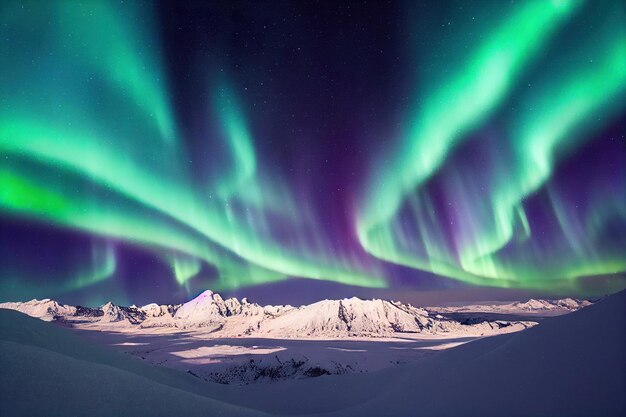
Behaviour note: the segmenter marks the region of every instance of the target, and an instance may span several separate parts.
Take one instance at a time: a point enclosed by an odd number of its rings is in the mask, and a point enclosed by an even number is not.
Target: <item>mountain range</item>
[[[208,290],[184,304],[160,305],[153,303],[142,306],[119,306],[109,302],[99,307],[88,307],[65,305],[50,299],[4,303],[0,304],[0,308],[13,309],[46,321],[53,321],[76,327],[92,327],[125,331],[152,329],[168,331],[203,330],[217,337],[242,337],[246,336],[288,338],[385,337],[399,334],[462,335],[476,336],[521,330],[537,323],[531,320],[486,320],[469,322],[446,317],[446,313],[465,311],[509,312],[573,311],[591,304],[585,300],[581,301],[572,299],[554,300],[533,300],[508,304],[455,307],[435,307],[421,308],[399,302],[378,299],[364,300],[355,297],[341,300],[323,300],[312,304],[295,307],[290,305],[264,306],[242,299],[232,298],[224,299],[218,294]]]

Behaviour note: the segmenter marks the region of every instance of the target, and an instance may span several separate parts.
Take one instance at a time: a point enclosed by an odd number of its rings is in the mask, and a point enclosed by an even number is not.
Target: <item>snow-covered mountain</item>
[[[537,313],[539,314],[548,312],[555,313],[566,313],[578,310],[593,304],[589,301],[569,298],[555,300],[529,299],[528,301],[499,304],[477,304],[453,306],[445,306],[425,307],[428,311],[436,313],[491,313],[514,314],[532,314]]]
[[[249,336],[287,338],[380,337],[411,333],[470,335],[476,336],[522,330],[536,323],[527,321],[484,321],[464,323],[403,303],[377,299],[365,301],[355,297],[341,300],[325,300],[299,307],[287,305],[264,306],[235,298],[224,299],[218,294],[208,290],[183,305],[168,305],[148,304],[142,307],[122,307],[109,302],[98,308],[62,305],[52,300],[34,300],[22,303],[0,303],[0,308],[13,309],[49,321],[53,320],[76,326],[95,326],[110,329],[139,328],[143,329],[158,328],[173,331],[198,329],[208,331],[218,337],[232,337]],[[535,308],[535,304],[554,306],[569,306],[574,304],[559,300],[560,303],[533,300],[519,305],[516,309]]]
[[[531,299],[526,302],[518,302],[512,304],[514,308],[531,311],[544,310],[554,310],[563,309],[571,311],[574,311],[592,304],[586,300],[577,300],[570,298],[564,298],[566,299],[552,300],[541,300]]]
[[[507,328],[511,330],[520,330],[535,324],[530,322],[485,322],[469,325],[464,325],[454,320],[433,316],[423,309],[400,303],[377,299],[371,300],[364,300],[354,297],[349,299],[337,300],[325,300],[295,309],[272,320],[262,322],[259,331],[270,336],[293,338],[304,335],[316,337],[349,336],[390,336],[397,333],[417,333],[440,334],[452,333],[469,334],[485,334]]]
[[[220,321],[224,318],[238,315],[251,316],[279,314],[292,308],[291,306],[268,306],[262,307],[257,304],[250,304],[246,297],[240,301],[236,298],[231,298],[224,300],[220,295],[209,290],[202,293],[192,300],[184,304],[178,308],[173,317],[178,320],[184,321],[187,325],[196,324],[206,324],[216,321]]]
[[[46,299],[40,300],[34,299],[27,302],[14,302],[0,303],[0,308],[16,310],[26,314],[30,316],[39,318],[45,321],[53,321],[56,317],[63,316],[72,316],[77,315],[77,308],[69,305],[62,305],[55,301],[50,299]]]
[[[106,323],[139,324],[152,317],[161,316],[160,312],[163,311],[165,315],[172,315],[175,310],[178,306],[162,305],[150,304],[144,307],[138,307],[134,306],[126,307],[115,305],[110,301],[99,307],[90,307],[63,305],[54,300],[46,299],[40,300],[34,299],[27,302],[14,302],[0,303],[0,308],[16,310],[33,317],[39,318],[45,321],[62,321],[70,324],[75,323]]]

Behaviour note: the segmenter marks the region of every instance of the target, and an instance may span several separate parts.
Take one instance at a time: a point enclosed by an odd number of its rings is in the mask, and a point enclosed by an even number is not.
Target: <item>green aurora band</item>
[[[0,4],[0,212],[129,242],[154,252],[169,266],[177,283],[184,288],[208,263],[219,272],[213,289],[230,289],[296,277],[334,281],[345,284],[380,288],[388,286],[382,262],[363,262],[356,253],[334,254],[313,210],[296,200],[286,180],[263,165],[255,150],[253,133],[237,98],[237,88],[229,81],[208,82],[207,117],[221,128],[217,137],[206,138],[207,143],[221,142],[214,152],[215,169],[207,178],[196,178],[189,166],[189,155],[172,111],[154,22],[143,3],[76,2],[50,1]],[[423,187],[444,169],[446,159],[512,96],[541,56],[554,47],[549,41],[582,11],[582,1],[558,1],[530,1],[510,8],[497,24],[481,27],[482,40],[456,66],[420,94],[391,162],[376,161],[364,195],[357,207],[354,225],[361,247],[375,258],[479,285],[549,289],[574,283],[578,277],[626,271],[626,257],[617,251],[579,243],[579,235],[593,236],[614,216],[626,217],[623,195],[598,196],[588,218],[573,217],[549,181],[560,156],[588,139],[621,112],[626,81],[626,38],[623,10],[615,5],[613,29],[600,30],[582,44],[597,58],[587,66],[561,65],[557,74],[537,78],[530,94],[514,94],[517,110],[505,116],[510,120],[501,140],[510,158],[494,158],[490,183],[470,182],[460,171],[446,176],[446,188],[460,208],[452,245],[445,220],[434,214],[433,201]],[[523,202],[539,190],[547,189],[563,232],[550,253],[533,248],[533,229],[528,222]],[[116,253],[110,246],[94,248],[91,268],[79,268],[63,291],[93,285],[116,273]],[[278,236],[272,225],[276,218],[291,232],[288,238]],[[566,60],[583,52],[567,51]],[[14,38],[29,47],[13,47]]]
[[[445,244],[448,231],[437,216],[429,195],[419,191],[442,166],[453,149],[495,111],[498,105],[517,84],[525,81],[522,72],[554,31],[577,11],[580,2],[529,2],[517,7],[467,60],[457,76],[441,83],[446,88],[428,92],[423,99],[394,163],[383,166],[373,178],[357,221],[358,238],[369,253],[390,262],[425,270],[477,284],[509,287],[552,288],[556,285],[569,285],[560,281],[585,276],[617,273],[626,270],[626,258],[622,253],[598,254],[592,250],[558,255],[558,262],[568,258],[568,265],[550,265],[551,260],[538,261],[537,256],[526,256],[516,262],[499,259],[499,251],[512,241],[529,240],[532,236],[522,203],[548,181],[559,149],[574,146],[589,136],[590,131],[606,123],[624,109],[623,93],[626,86],[626,34],[623,29],[623,10],[614,6],[613,21],[591,39],[581,40],[587,54],[580,55],[597,57],[588,65],[562,65],[560,72],[540,80],[532,95],[511,117],[512,129],[500,139],[513,153],[511,160],[500,162],[495,184],[472,184],[465,175],[451,174],[446,189],[463,214],[457,221],[463,226],[455,235],[452,247]],[[616,211],[608,211],[595,227],[597,231],[613,215],[624,216],[624,195],[617,198]],[[399,213],[408,206],[409,217],[417,226],[410,234],[402,230],[408,220]],[[582,236],[591,236],[594,226],[588,225],[585,233],[568,239],[568,247],[575,247]],[[596,214],[606,202],[598,198]],[[563,226],[564,235],[570,226],[567,221]],[[605,46],[598,55],[597,43]],[[586,136],[579,134],[584,126]]]
[[[153,246],[158,250],[174,250],[203,260],[217,267],[221,279],[216,288],[230,288],[293,276],[334,280],[347,284],[380,287],[386,284],[382,278],[360,271],[348,261],[323,259],[322,252],[308,237],[314,233],[313,225],[292,225],[301,229],[302,239],[285,248],[263,235],[266,231],[262,201],[253,200],[259,207],[248,206],[242,216],[231,209],[243,183],[252,182],[245,187],[259,190],[262,174],[255,172],[254,150],[242,116],[238,114],[232,98],[222,97],[219,117],[223,120],[226,139],[235,156],[233,172],[244,172],[240,179],[227,174],[217,185],[215,192],[196,189],[184,165],[186,158],[176,133],[164,128],[174,125],[163,112],[164,104],[151,109],[152,101],[139,100],[137,96],[159,97],[159,71],[148,71],[155,63],[136,61],[145,54],[127,51],[133,40],[153,38],[147,33],[133,33],[132,39],[126,39],[136,10],[132,6],[117,10],[90,6],[80,14],[65,2],[50,2],[44,8],[31,4],[36,11],[8,7],[2,10],[2,20],[12,22],[4,30],[5,39],[15,36],[38,37],[32,41],[42,49],[56,52],[38,56],[44,61],[33,65],[33,51],[3,47],[3,68],[2,95],[13,98],[0,109],[0,149],[7,157],[0,176],[3,191],[0,200],[3,210],[35,217],[57,224]],[[55,185],[42,168],[25,170],[20,162],[25,159],[56,168],[66,178]],[[94,187],[100,187],[103,192],[77,193],[66,182],[85,179]],[[102,59],[85,44],[110,45],[113,50]],[[31,28],[45,26],[49,33],[35,34]],[[284,196],[280,207],[288,209],[294,205]],[[279,199],[282,194],[270,195],[264,190],[263,199]],[[103,81],[114,83],[114,89],[100,85]],[[69,71],[64,63],[69,58],[74,64]],[[55,83],[49,83],[50,74],[58,74]],[[128,114],[138,114],[146,117],[128,118]],[[79,44],[70,41],[77,37],[84,41]],[[111,204],[115,199],[124,200],[123,204]],[[110,21],[129,23],[112,25]],[[287,220],[297,217],[289,213]],[[222,87],[219,94],[227,95]]]

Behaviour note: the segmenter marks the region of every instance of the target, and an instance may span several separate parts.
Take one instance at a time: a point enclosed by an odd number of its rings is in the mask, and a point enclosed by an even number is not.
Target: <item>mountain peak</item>
[[[212,291],[207,289],[198,295],[195,299],[201,299],[208,298],[212,298],[215,293]]]

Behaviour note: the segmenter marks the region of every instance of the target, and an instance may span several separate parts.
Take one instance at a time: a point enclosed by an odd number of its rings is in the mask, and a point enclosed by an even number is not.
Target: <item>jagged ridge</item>
[[[380,337],[401,333],[423,333],[436,334],[455,333],[478,335],[497,332],[518,330],[532,326],[535,322],[517,321],[486,321],[467,323],[431,314],[425,309],[398,302],[377,299],[365,301],[355,297],[341,300],[325,300],[298,308],[289,305],[271,306],[261,306],[246,299],[229,298],[225,300],[218,294],[208,290],[185,304],[179,305],[168,305],[148,304],[142,307],[132,306],[128,307],[118,306],[109,302],[98,308],[62,305],[53,300],[34,300],[23,303],[0,303],[0,308],[9,308],[49,321],[55,320],[70,324],[90,324],[98,326],[153,328],[158,327],[177,329],[207,329],[217,336],[232,337],[249,335],[288,338],[315,337],[346,337],[357,336]],[[530,300],[526,305],[521,302],[519,308],[536,308],[545,304]],[[568,301],[563,303],[554,305],[573,306]]]

